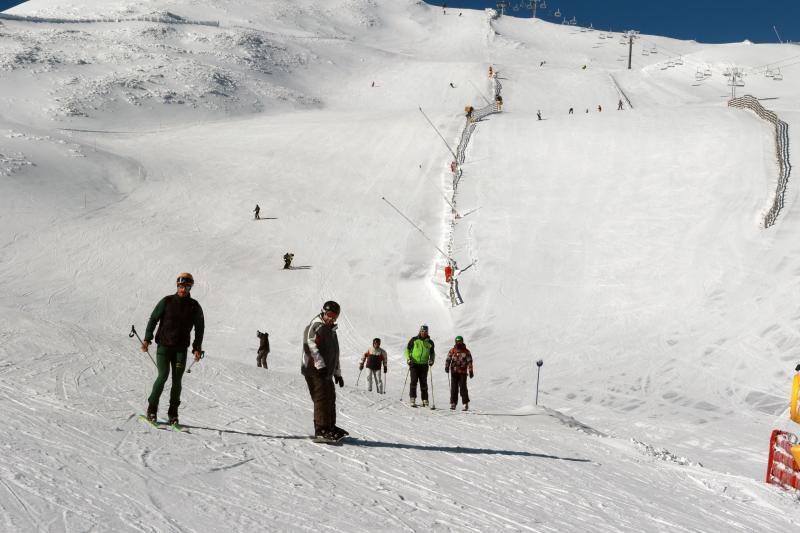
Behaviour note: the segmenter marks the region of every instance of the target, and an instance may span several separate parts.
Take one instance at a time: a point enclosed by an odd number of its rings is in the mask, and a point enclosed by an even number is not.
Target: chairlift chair
[[[542,0],[539,4],[539,9],[547,9],[547,5],[545,1],[546,0]]]
[[[698,67],[698,69],[695,74],[695,80],[699,82],[699,81],[703,81],[705,78],[704,74]]]
[[[782,81],[783,79],[782,73],[781,72],[779,68],[778,68],[773,72],[773,76],[772,77],[774,81]]]
[[[674,64],[677,65],[683,65],[684,63],[681,56],[679,56],[675,61],[674,59]]]
[[[554,13],[553,12],[554,17],[559,18],[561,17],[561,13],[559,8],[558,7]]]
[[[649,51],[646,49],[642,49],[641,54],[644,56],[649,56]]]
[[[573,16],[571,20],[569,22],[570,25],[577,25],[577,21],[575,16]]]
[[[651,54],[657,54],[658,52],[657,46],[653,45],[650,51]]]
[[[711,77],[712,75],[712,71],[710,67],[706,67],[703,74],[704,74],[705,77]]]

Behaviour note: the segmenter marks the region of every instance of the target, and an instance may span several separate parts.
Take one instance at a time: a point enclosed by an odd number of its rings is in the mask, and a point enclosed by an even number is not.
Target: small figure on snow
[[[283,257],[284,262],[284,266],[283,269],[291,269],[291,264],[293,260],[294,256],[294,254],[290,252],[287,252]]]
[[[410,339],[405,350],[405,356],[409,367],[410,383],[409,390],[410,402],[412,406],[416,407],[416,397],[417,383],[419,383],[422,405],[424,407],[428,406],[428,386],[427,382],[428,368],[434,364],[435,354],[435,348],[433,340],[428,335],[428,326],[423,324],[420,328],[418,335]]]
[[[503,102],[502,96],[498,94],[496,97],[497,110],[500,111],[502,110],[502,106]]]
[[[189,295],[194,282],[192,275],[185,272],[177,276],[177,294],[169,295],[161,299],[152,312],[148,322],[141,350],[146,353],[154,337],[157,345],[156,358],[158,373],[148,400],[147,418],[153,422],[157,421],[157,411],[160,398],[167,379],[172,371],[172,379],[168,417],[168,424],[178,424],[178,408],[180,404],[181,384],[183,374],[186,367],[187,349],[190,344],[190,333],[194,327],[195,337],[191,347],[196,362],[202,358],[202,344],[204,333],[204,316],[200,304]],[[158,330],[153,334],[158,323]]]
[[[456,88],[454,84],[452,83],[454,82],[450,82],[450,87],[452,88]]]
[[[537,118],[540,122],[542,119],[541,111],[537,110]]]
[[[375,87],[375,82],[373,81],[372,80],[371,87]]]
[[[359,365],[359,370],[363,370],[365,366],[370,371],[367,377],[368,391],[372,391],[372,384],[374,379],[376,386],[376,392],[382,394],[385,392],[380,371],[382,367],[384,375],[387,371],[387,353],[381,347],[381,338],[373,338],[372,348],[365,352]]]
[[[597,111],[600,112],[602,112],[602,106],[600,105],[597,106]]]
[[[260,207],[257,203],[254,210],[253,210],[255,214],[255,217],[254,215],[255,220],[259,220],[260,218]]]
[[[618,103],[618,107],[617,110],[623,110],[623,103],[622,99],[619,99]]]
[[[468,122],[472,122],[473,113],[474,111],[474,107],[472,106],[466,106],[465,109],[465,115]]]
[[[450,387],[450,409],[455,410],[460,392],[464,411],[469,410],[469,396],[467,386],[467,375],[470,379],[474,377],[473,368],[473,360],[470,352],[467,348],[461,335],[455,338],[455,344],[448,353],[445,365],[445,372],[451,374]]]
[[[568,113],[570,115],[572,115],[574,112],[574,108],[572,107],[570,107]]]
[[[267,357],[270,351],[269,339],[269,335],[268,333],[257,330],[257,336],[260,340],[260,342],[257,354],[257,366],[266,369],[268,368],[267,363]]]
[[[335,323],[340,313],[340,305],[334,301],[326,301],[321,311],[306,327],[303,334],[303,351],[301,361],[301,372],[305,378],[313,404],[315,436],[319,441],[329,443],[338,441],[347,436],[348,432],[336,426],[336,396],[335,385],[344,386],[339,359],[339,346]]]
[[[541,61],[539,66],[541,67],[547,62],[543,60],[544,61]]]

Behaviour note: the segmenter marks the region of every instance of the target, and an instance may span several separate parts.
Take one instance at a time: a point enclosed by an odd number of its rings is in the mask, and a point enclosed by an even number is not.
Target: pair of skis
[[[190,433],[189,430],[177,423],[173,424],[163,421],[153,421],[149,419],[146,415],[140,414],[138,418],[155,429],[168,430],[185,433]]]

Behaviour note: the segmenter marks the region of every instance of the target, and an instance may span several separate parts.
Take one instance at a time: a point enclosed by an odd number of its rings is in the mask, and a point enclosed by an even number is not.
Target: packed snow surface
[[[775,226],[765,230],[762,219],[774,200],[778,170],[772,126],[748,110],[727,108],[729,69],[746,72],[736,95],[752,94],[789,125],[790,146],[800,125],[796,45],[708,45],[645,35],[636,40],[631,71],[619,34],[433,7],[417,0],[31,1],[0,17],[0,404],[4,419],[0,436],[0,531],[793,531],[800,525],[797,498],[763,482],[770,431],[798,429],[786,417],[791,372],[800,358],[800,219],[793,175]],[[206,318],[205,358],[184,376],[180,418],[191,433],[156,430],[138,420],[156,372],[129,334],[131,323],[143,334],[149,313],[180,271],[191,271]],[[338,423],[353,435],[341,448],[311,443],[312,405],[299,368],[302,330],[328,298],[342,303],[339,331],[345,387],[337,389]],[[432,377],[436,410],[409,408],[402,349],[425,322],[438,348]],[[463,335],[476,360],[469,412],[449,410],[443,361],[455,335]],[[377,335],[389,353],[386,395],[368,392],[357,362]],[[471,134],[456,187],[449,165],[465,125],[464,107],[485,107],[500,88],[503,110],[479,121]],[[439,248],[457,262],[459,305],[453,306]],[[269,371],[255,367],[258,329],[270,332]],[[296,270],[282,270],[285,252],[294,252]],[[420,106],[445,139],[447,147],[420,112]],[[543,359],[536,407],[537,359]],[[252,220],[258,202],[263,220]]]

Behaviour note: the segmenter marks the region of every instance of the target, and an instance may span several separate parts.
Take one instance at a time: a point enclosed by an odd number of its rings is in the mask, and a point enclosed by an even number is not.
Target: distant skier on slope
[[[253,210],[255,214],[255,217],[254,215],[255,220],[259,220],[260,218],[260,207],[257,203],[254,210]]]
[[[283,255],[284,265],[283,269],[290,269],[292,261],[293,261],[294,255],[293,253],[287,252],[284,256]]]
[[[381,348],[381,338],[373,339],[372,347],[364,353],[359,366],[359,370],[363,370],[365,366],[370,371],[367,377],[368,391],[372,391],[372,384],[374,379],[376,386],[376,392],[380,394],[384,393],[383,382],[380,371],[382,367],[384,375],[387,371],[387,352]]]
[[[541,110],[537,110],[537,118],[540,122],[542,119]]]
[[[257,336],[260,340],[260,342],[257,354],[257,366],[266,369],[268,368],[267,363],[267,357],[270,351],[269,339],[269,335],[268,333],[257,330]]]
[[[171,369],[172,373],[172,382],[168,415],[168,424],[178,424],[178,408],[180,404],[181,382],[186,365],[187,349],[190,344],[190,334],[193,327],[195,332],[195,337],[192,349],[195,361],[199,361],[202,355],[202,344],[204,333],[204,316],[200,304],[189,296],[194,280],[191,274],[184,272],[177,277],[177,293],[162,298],[156,306],[150,316],[141,349],[146,352],[154,337],[153,333],[158,323],[158,329],[155,334],[155,340],[157,344],[157,361],[158,375],[153,385],[151,393],[148,399],[147,418],[153,422],[157,421],[157,410],[161,394]]]
[[[617,110],[623,110],[623,103],[622,99],[619,99],[618,103],[618,107]]]
[[[464,411],[469,410],[469,396],[467,386],[467,376],[473,379],[473,361],[471,353],[465,344],[462,336],[455,337],[455,344],[448,353],[445,364],[445,372],[451,373],[450,388],[450,409],[455,410],[458,399],[459,391],[460,391]]]
[[[301,372],[305,378],[314,407],[314,420],[315,436],[319,441],[329,443],[338,441],[348,435],[346,431],[336,426],[336,399],[335,382],[342,388],[344,384],[341,373],[339,357],[340,356],[336,322],[340,313],[340,305],[334,301],[326,301],[321,311],[306,327],[303,334],[303,351],[301,361]]]
[[[428,368],[434,364],[435,354],[435,348],[433,340],[428,337],[428,326],[423,324],[420,328],[418,335],[410,339],[407,345],[405,352],[406,359],[409,366],[410,382],[409,388],[410,404],[416,408],[416,395],[417,383],[419,383],[422,404],[423,408],[428,406],[428,386],[427,382]]]

